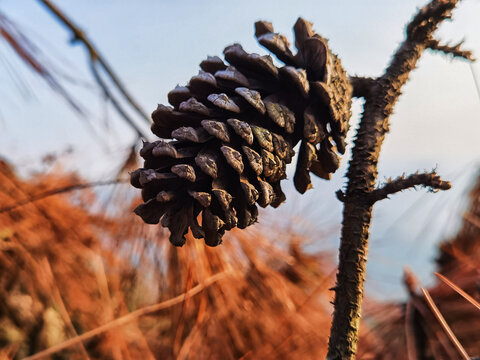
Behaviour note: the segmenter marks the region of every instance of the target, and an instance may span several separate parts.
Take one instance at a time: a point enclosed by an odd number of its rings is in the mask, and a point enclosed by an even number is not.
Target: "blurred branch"
[[[37,195],[34,195],[27,199],[18,202],[12,205],[0,208],[0,213],[8,212],[30,203],[38,201],[54,195],[66,193],[73,191],[80,190],[100,186],[106,186],[121,183],[127,182],[127,180],[119,179],[115,179],[117,180],[100,181],[88,183],[71,185],[50,190]]]
[[[127,123],[134,128],[135,132],[140,136],[145,136],[145,134],[134,124],[132,119],[121,109],[117,100],[115,100],[112,94],[108,89],[105,83],[101,80],[96,66],[99,65],[107,75],[125,99],[145,122],[145,123],[150,124],[150,120],[147,114],[133,98],[119,78],[97,49],[87,37],[83,31],[74,24],[72,20],[68,17],[55,5],[49,0],[39,0],[58,20],[72,32],[72,43],[81,42],[85,47],[89,53],[90,67],[97,82],[102,89],[104,93]]]
[[[405,317],[405,333],[407,356],[408,360],[415,360],[422,359],[421,355],[423,356],[425,346],[420,346],[419,342],[423,339],[423,329],[419,326],[419,322],[415,320],[419,312],[414,304],[415,300],[418,296],[417,294],[418,290],[418,281],[416,277],[409,268],[404,268],[404,273],[403,282],[410,296],[410,300],[406,302]]]
[[[93,75],[96,81],[102,90],[105,97],[110,100],[113,106],[124,120],[130,125],[137,134],[138,137],[147,137],[143,132],[135,123],[125,111],[120,104],[111,93],[109,89],[102,79],[96,68],[94,63],[90,63],[90,67]]]
[[[129,322],[133,321],[142,316],[148,315],[173,306],[183,302],[201,292],[205,288],[224,278],[225,276],[234,274],[234,271],[223,271],[225,272],[218,273],[208,278],[203,282],[197,285],[188,291],[178,296],[160,303],[152,305],[139,309],[105,324],[95,329],[86,332],[78,336],[31,356],[24,358],[24,360],[36,360],[50,356],[62,350],[101,334],[115,327],[123,325]]]
[[[19,57],[30,69],[44,79],[53,90],[60,94],[79,115],[85,116],[85,112],[83,108],[67,90],[62,86],[55,73],[46,65],[41,56],[42,54],[38,50],[27,38],[16,25],[9,20],[3,13],[0,13],[0,35]]]

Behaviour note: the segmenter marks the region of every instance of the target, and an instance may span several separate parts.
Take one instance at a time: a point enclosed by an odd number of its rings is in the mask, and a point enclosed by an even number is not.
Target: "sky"
[[[147,112],[153,111],[158,103],[166,103],[167,92],[179,84],[186,84],[189,78],[197,73],[199,62],[208,55],[221,55],[225,46],[239,41],[248,52],[267,53],[255,42],[253,23],[261,19],[270,22],[293,43],[292,27],[299,15],[314,23],[315,30],[329,40],[330,48],[339,55],[349,74],[379,76],[403,38],[405,25],[414,13],[425,1],[412,0],[272,1],[187,1],[55,0],[57,4],[85,31]],[[480,167],[480,101],[473,76],[480,80],[480,66],[427,51],[412,74],[390,120],[390,131],[383,146],[379,167],[379,180],[421,170],[434,168],[454,185],[447,193],[428,194],[421,190],[398,195],[375,206],[372,229],[367,290],[377,297],[397,298],[404,294],[400,281],[403,266],[410,266],[425,283],[431,282],[432,261],[436,242],[454,233],[466,204],[465,197],[471,181]],[[66,167],[92,179],[106,179],[111,177],[135,136],[122,122],[112,108],[106,104],[91,78],[84,48],[69,43],[70,35],[36,0],[0,0],[0,10],[19,26],[48,55],[46,60],[79,83],[66,85],[88,112],[87,119],[76,115],[62,98],[50,91],[47,85],[22,65],[5,44],[0,44],[0,155],[14,162],[26,174],[40,168],[44,153],[59,153],[69,148],[74,149],[64,162]],[[331,182],[314,180],[315,189],[300,197],[288,183],[288,202],[281,211],[309,223],[314,233],[325,238],[315,242],[315,248],[336,250],[338,243],[342,207],[332,194],[346,182],[343,177],[349,155],[349,151]],[[453,43],[465,39],[465,48],[471,49],[480,59],[480,0],[463,0],[455,12],[453,21],[444,23],[437,33],[439,39]],[[31,90],[21,93],[4,63],[16,69]],[[361,101],[355,100],[349,138],[353,137],[361,109]]]

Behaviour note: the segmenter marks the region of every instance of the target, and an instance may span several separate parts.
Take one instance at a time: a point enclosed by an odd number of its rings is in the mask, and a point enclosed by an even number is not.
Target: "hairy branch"
[[[407,26],[406,30],[407,36],[407,41],[423,41],[431,36],[441,22],[447,19],[451,19],[451,12],[456,6],[459,0],[432,0],[427,5],[420,9]]]
[[[72,42],[81,42],[87,50],[89,54],[89,59],[92,70],[98,65],[102,68],[124,98],[147,124],[150,124],[150,118],[146,113],[133,98],[111,67],[83,31],[75,25],[73,21],[69,18],[55,5],[49,0],[39,0],[60,22],[72,32]],[[95,78],[104,93],[110,94],[108,97],[112,102],[114,106],[120,114],[127,122],[132,127],[132,120],[127,117],[125,113],[118,108],[118,101],[115,101],[111,94],[106,88],[105,84],[99,81],[99,77],[95,75]],[[140,134],[137,125],[133,128],[139,136],[144,136],[144,134]]]
[[[46,191],[40,194],[30,196],[28,199],[22,200],[12,205],[0,208],[0,213],[8,212],[16,209],[27,204],[41,200],[51,196],[89,188],[100,186],[106,186],[121,183],[127,182],[126,180],[116,179],[117,180],[100,181],[88,183],[79,184],[75,184]]]
[[[369,96],[374,91],[375,87],[377,84],[376,79],[367,77],[363,77],[353,76],[349,78],[352,86],[353,88],[353,97],[363,97],[365,98]]]
[[[451,17],[451,13],[459,0],[431,0],[424,8],[420,9],[408,25],[406,31],[407,37],[394,54],[390,63],[381,77],[368,82],[365,78],[351,77],[354,88],[355,96],[365,97],[364,110],[356,136],[347,174],[348,181],[346,191],[336,195],[344,202],[342,233],[339,256],[339,267],[335,289],[334,312],[327,358],[333,360],[354,359],[356,354],[368,250],[369,228],[373,209],[372,195],[382,198],[389,194],[412,186],[425,184],[434,188],[446,188],[446,183],[436,183],[433,176],[419,175],[408,180],[396,181],[384,188],[375,190],[378,173],[377,169],[380,152],[385,136],[389,130],[389,118],[400,95],[403,86],[407,81],[412,70],[414,70],[423,52],[432,45],[433,33],[442,21]]]
[[[439,190],[447,190],[451,188],[450,182],[444,181],[434,172],[418,174],[418,173],[409,175],[408,177],[402,176],[388,182],[383,186],[372,191],[368,197],[372,205],[373,204],[378,201],[388,198],[389,195],[418,186],[429,188],[430,191],[435,192]]]
[[[441,52],[447,55],[452,55],[453,57],[457,57],[472,61],[474,61],[473,55],[471,51],[467,50],[463,50],[461,47],[464,41],[461,41],[455,45],[447,45],[449,44],[442,45],[438,40],[432,39],[427,43],[427,47],[432,50]]]

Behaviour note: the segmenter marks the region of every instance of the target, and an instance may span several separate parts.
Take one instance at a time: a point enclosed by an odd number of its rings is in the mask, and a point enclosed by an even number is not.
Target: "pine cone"
[[[310,172],[326,180],[340,166],[337,152],[343,155],[350,111],[352,88],[338,58],[329,51],[326,40],[312,31],[312,24],[299,18],[294,27],[297,54],[293,55],[285,37],[276,33],[270,23],[264,21],[255,23],[256,37],[260,43],[286,65],[278,69],[269,55],[247,54],[239,44],[230,45],[223,51],[229,66],[218,57],[210,57],[200,63],[200,73],[192,78],[187,86],[178,86],[167,95],[171,107],[159,105],[152,115],[152,132],[159,137],[166,139],[144,144],[140,154],[145,160],[144,167],[131,174],[131,185],[142,189],[143,203],[134,210],[147,223],[156,225],[159,221],[171,231],[170,241],[177,246],[182,246],[189,227],[195,238],[204,238],[207,245],[214,246],[220,244],[224,232],[235,227],[244,228],[256,222],[258,213],[257,205],[277,207],[286,199],[279,182],[286,177],[286,165],[291,162],[296,144],[301,142],[294,180],[295,187],[302,194],[311,187]],[[202,217],[201,226],[196,220],[201,212]]]

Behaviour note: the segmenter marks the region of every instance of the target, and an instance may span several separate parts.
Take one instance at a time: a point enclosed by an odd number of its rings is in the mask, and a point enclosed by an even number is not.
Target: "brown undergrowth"
[[[232,232],[220,249],[211,249],[192,238],[181,250],[171,247],[165,234],[144,224],[131,214],[131,196],[126,185],[115,185],[101,202],[93,191],[86,190],[48,197],[0,214],[0,342],[1,354],[7,358],[22,358],[59,344],[145,306],[171,299],[207,281],[213,275],[225,272],[225,276],[203,288],[198,294],[162,311],[139,316],[120,326],[110,326],[107,330],[55,353],[52,358],[145,359],[239,359],[318,358],[326,353],[331,311],[329,288],[333,285],[334,266],[330,265],[330,255],[308,255],[302,251],[301,238],[291,231],[279,230],[261,224],[249,231]],[[59,174],[58,170],[27,181],[19,179],[8,165],[2,161],[0,165],[0,205],[8,206],[48,190],[80,182],[76,177]]]
[[[330,254],[310,255],[302,250],[302,238],[283,224],[260,224],[247,231],[233,231],[220,248],[212,249],[192,238],[180,249],[169,246],[167,235],[143,223],[130,213],[136,202],[126,185],[119,184],[97,193],[90,189],[48,197],[0,214],[0,359],[19,359],[51,348],[44,358],[71,359],[315,359],[325,357],[332,309],[331,304],[334,269]],[[406,282],[410,297],[403,305],[367,301],[358,355],[358,359],[403,359],[458,358],[458,354],[433,316],[411,274]],[[472,192],[470,210],[465,214],[463,226],[456,237],[442,244],[438,270],[477,300],[479,293],[480,228],[480,182]],[[480,311],[443,283],[439,283],[428,291],[462,345],[470,355],[479,354]],[[49,190],[79,183],[80,179],[57,170],[23,181],[5,162],[0,162],[0,202],[3,208],[29,199]],[[144,311],[148,305],[167,302],[190,291],[197,293],[155,312]],[[131,317],[120,325],[115,322],[127,315]],[[92,333],[82,341],[75,341],[78,336]],[[52,348],[69,340],[64,349]],[[220,276],[213,283],[212,276]]]

